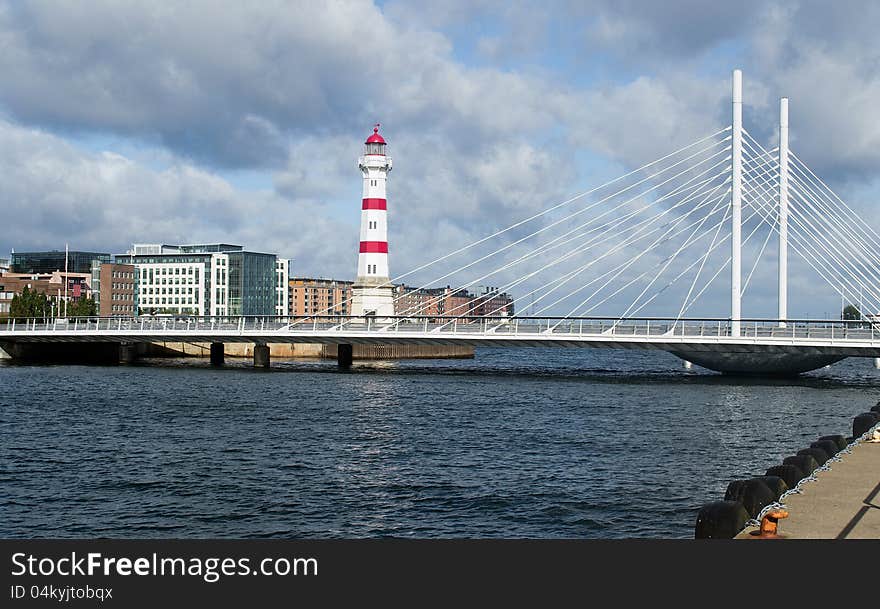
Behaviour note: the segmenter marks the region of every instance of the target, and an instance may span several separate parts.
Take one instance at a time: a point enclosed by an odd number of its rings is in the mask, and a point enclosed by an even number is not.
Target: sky
[[[730,124],[730,75],[733,68],[744,69],[745,125],[766,146],[775,145],[779,96],[791,98],[791,148],[874,228],[880,228],[875,202],[880,185],[880,45],[876,37],[880,6],[872,1],[708,3],[696,0],[464,1],[264,1],[257,3],[210,1],[0,1],[0,252],[64,248],[124,253],[134,243],[233,243],[292,259],[291,275],[354,278],[362,186],[356,159],[373,124],[380,121],[394,165],[388,186],[392,276],[408,271]],[[819,316],[839,306],[839,298],[795,264],[791,296],[793,314]],[[773,313],[775,289],[770,265],[759,272],[747,311],[759,316]],[[702,310],[723,312],[723,297],[713,296]],[[426,282],[434,278],[422,272],[411,279]]]

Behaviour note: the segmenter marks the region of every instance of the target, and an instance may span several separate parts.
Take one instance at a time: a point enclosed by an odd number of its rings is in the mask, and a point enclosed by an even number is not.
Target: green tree
[[[93,298],[80,298],[79,301],[68,303],[67,314],[70,317],[84,317],[97,316],[97,306]]]
[[[46,295],[25,287],[20,294],[16,294],[13,298],[10,304],[10,317],[50,317],[53,311],[54,299],[50,300]]]
[[[861,313],[857,307],[853,304],[849,304],[844,307],[842,314],[842,319],[847,320],[860,320],[862,317]]]

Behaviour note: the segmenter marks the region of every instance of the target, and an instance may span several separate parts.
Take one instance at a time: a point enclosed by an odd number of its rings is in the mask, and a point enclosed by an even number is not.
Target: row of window
[[[149,284],[162,285],[194,285],[198,283],[198,277],[187,277],[181,278],[177,277],[173,278],[158,278],[154,281],[143,281],[141,285]]]
[[[198,298],[186,297],[146,297],[141,299],[141,306],[145,306],[163,304],[198,304]]]
[[[134,307],[130,305],[112,305],[111,310],[118,313],[122,312],[133,313]]]
[[[112,278],[117,279],[134,279],[135,275],[133,272],[112,271]]]
[[[332,310],[326,307],[314,307],[303,307],[303,314],[315,314],[319,313],[338,314],[344,315],[348,312],[345,307],[335,308]],[[297,314],[295,308],[291,309],[291,314]]]
[[[186,287],[182,288],[178,287],[173,288],[169,287],[168,288],[162,287],[163,288],[153,287],[146,287],[141,290],[141,294],[147,295],[172,294],[194,294],[198,295],[200,291],[191,287]]]
[[[183,267],[167,267],[163,266],[158,268],[149,268],[141,267],[141,278],[145,280],[149,272],[150,275],[160,275],[164,276],[171,275],[198,275],[198,268],[193,266]]]

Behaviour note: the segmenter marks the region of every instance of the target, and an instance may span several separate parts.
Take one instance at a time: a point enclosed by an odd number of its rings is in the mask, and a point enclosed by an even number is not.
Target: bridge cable
[[[725,221],[728,205],[726,200],[732,189],[728,189],[719,199],[712,211],[704,218],[680,247],[671,255],[661,262],[662,266],[659,271],[655,270],[661,266],[659,263],[621,288],[605,297],[602,301],[594,303],[592,307],[584,311],[585,316],[609,300],[615,295],[633,283],[643,278],[648,274],[653,274],[652,279],[648,284],[621,315],[622,320],[634,314],[633,309],[637,312],[646,305],[636,308],[641,299],[683,251],[692,245],[700,241],[714,230],[719,229]],[[715,215],[718,211],[722,211],[722,218],[718,223],[694,238],[696,233],[711,216]],[[679,278],[678,277],[650,298],[649,302],[655,298]],[[611,327],[617,327],[619,320]]]
[[[638,230],[623,241],[587,263],[559,277],[553,279],[514,300],[514,303],[549,286],[561,281],[566,282],[579,273],[626,246],[636,242],[660,230],[675,220],[671,220],[662,226],[656,226],[644,234],[639,234],[646,228],[656,224],[655,220],[669,213],[679,206],[696,197],[700,193],[693,193],[685,199],[658,214],[620,232],[624,233],[637,228]],[[582,252],[574,251],[559,259],[555,260],[507,285],[502,289],[508,289],[539,273],[556,264],[561,260]],[[557,288],[553,288],[550,292],[545,293],[533,302],[539,302]],[[597,245],[612,239],[616,236],[612,234],[603,239]],[[490,316],[502,310],[503,306],[487,314]],[[719,172],[718,177],[724,174]]]
[[[790,183],[790,194],[795,195],[788,200],[792,211],[792,217],[797,220],[802,219],[801,225],[806,224],[809,228],[809,233],[815,236],[817,245],[822,248],[831,259],[840,266],[838,273],[843,281],[844,274],[848,274],[859,291],[863,292],[867,286],[862,281],[870,283],[880,281],[880,274],[873,265],[861,263],[861,268],[852,263],[852,255],[858,256],[858,252],[849,251],[852,247],[851,239],[845,229],[841,230],[832,220],[836,214],[823,215],[809,198],[801,192],[796,183]],[[818,227],[823,225],[830,230],[820,230]]]
[[[652,244],[641,250],[639,254],[624,263],[618,272],[608,280],[604,284],[571,310],[564,318],[570,317],[606,287],[624,271],[637,261],[644,255],[656,247],[659,243],[667,241],[672,237],[666,237],[672,229],[668,229],[665,233],[656,239]],[[555,305],[582,290],[590,284],[586,284],[577,288],[549,305],[545,306],[542,310],[543,311],[550,307]],[[697,207],[677,219],[673,224],[673,229],[690,215],[700,207]],[[718,185],[716,189],[725,186],[726,182]],[[725,192],[721,197],[727,196]]]
[[[702,295],[714,282],[717,277],[731,264],[731,256],[728,255],[726,259],[717,270],[696,294],[688,302],[685,298],[686,303],[683,309],[681,309],[675,323],[682,318],[684,314],[697,302]],[[718,243],[711,246],[704,258],[707,259],[712,252],[730,239],[731,235],[728,232]],[[753,211],[746,217],[745,222],[749,221],[756,216],[759,212],[757,207],[753,205],[748,205]],[[743,244],[748,243],[752,237],[757,231],[761,224],[758,224],[746,237],[743,241]],[[696,286],[697,277],[693,281]],[[768,170],[764,170],[765,176]]]
[[[642,197],[649,192],[687,173],[691,172],[697,167],[721,154],[727,152],[723,148],[706,159],[637,195],[620,203],[608,210],[546,243],[516,260],[513,264],[532,257],[542,252],[543,248],[551,245],[563,238],[585,227]],[[694,185],[688,186],[691,182],[728,161],[729,156],[712,166],[676,187],[669,193],[660,197],[642,209],[651,207],[668,198],[692,189],[698,192],[704,185],[717,179],[727,171],[725,170]],[[514,243],[508,245],[493,253],[465,265],[433,281],[438,281],[486,259],[531,237],[542,231],[538,231]],[[464,289],[500,271],[508,268],[513,265],[509,263],[483,276],[476,279],[465,285],[458,287],[455,291]],[[440,296],[432,301],[411,307],[414,309],[420,306],[430,306],[438,302],[446,296]]]
[[[475,260],[467,263],[435,279],[428,283],[435,283],[441,281],[506,250],[511,248],[576,216],[590,210],[600,204],[620,195],[632,187],[628,187],[620,191],[595,202],[587,207],[562,218],[526,236],[521,238]],[[692,171],[699,166],[726,152],[726,149],[721,149],[705,159],[670,177],[662,182],[658,183],[637,195],[596,216],[569,232],[565,236],[610,214],[624,206],[642,197],[648,193]],[[726,161],[722,160],[697,176],[702,175]],[[646,179],[651,179],[663,173],[670,168],[666,168]],[[674,192],[689,183],[693,180],[689,180],[672,191]],[[468,285],[471,285],[482,279],[477,279]],[[669,194],[654,202],[655,204]],[[699,154],[707,151],[703,149]],[[642,179],[639,183],[646,181]],[[716,144],[721,144],[723,141]]]
[[[880,279],[880,270],[874,261],[874,255],[871,248],[853,228],[864,224],[863,220],[857,216],[844,204],[843,208],[836,204],[832,207],[825,205],[819,195],[810,186],[803,183],[798,174],[802,174],[802,170],[795,165],[795,174],[789,177],[796,196],[800,196],[814,211],[819,221],[827,225],[844,240],[844,245],[848,255],[845,259],[859,265],[873,276],[868,282],[875,285]],[[853,223],[844,223],[840,215],[835,210],[857,221]],[[815,198],[808,197],[807,193],[812,194]],[[825,200],[833,203],[826,195]]]
[[[820,246],[824,250],[833,258],[835,262],[841,262],[821,243],[817,244],[810,240],[808,235],[816,233],[815,227],[809,226],[801,217],[803,213],[795,213],[790,217],[793,221],[791,226],[790,241],[794,246],[794,250],[832,287],[832,289],[843,297],[846,297],[837,284],[847,283],[852,291],[853,284],[857,287],[862,287],[859,281],[852,282],[849,271],[843,274],[839,268],[835,270],[827,258],[818,252],[816,245]],[[756,202],[759,198],[762,203],[762,209],[764,204],[772,210],[775,206],[774,193],[770,193],[768,201],[767,189],[760,191],[754,191]],[[826,273],[830,271],[832,275],[837,275],[837,281],[832,280]],[[800,234],[799,229],[804,229],[805,237]],[[778,226],[773,228],[778,232]],[[845,264],[842,269],[846,270]]]
[[[379,287],[392,285],[403,278],[487,241],[570,203],[590,194],[597,192],[610,185],[637,174],[642,171],[703,143],[731,129],[726,127],[712,134],[694,142],[588,191],[581,193],[530,217],[513,224],[490,235],[411,270],[390,280]],[[592,204],[586,208],[553,223],[512,244],[510,244],[483,258],[484,259],[501,252],[574,216],[589,210],[595,206],[665,172],[714,148],[728,140],[731,136],[726,136],[724,139],[717,141],[695,153],[664,168],[654,174],[624,188],[619,191]],[[307,319],[332,312],[335,308],[354,299],[350,297],[345,300],[335,304],[320,312],[306,318]],[[645,192],[649,192],[658,186],[654,186]],[[301,322],[296,320],[293,325]]]

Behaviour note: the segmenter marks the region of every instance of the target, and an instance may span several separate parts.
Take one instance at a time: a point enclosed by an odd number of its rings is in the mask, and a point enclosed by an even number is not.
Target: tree
[[[860,320],[862,317],[861,313],[857,307],[853,304],[849,304],[844,307],[842,314],[842,319],[847,320]]]
[[[26,286],[21,293],[14,296],[10,304],[10,317],[23,317],[27,318],[42,317],[51,317],[55,303],[54,299],[49,299],[46,295],[30,289]]]
[[[81,298],[78,300],[68,304],[67,313],[68,317],[86,317],[97,316],[97,306],[95,302],[92,298]]]

